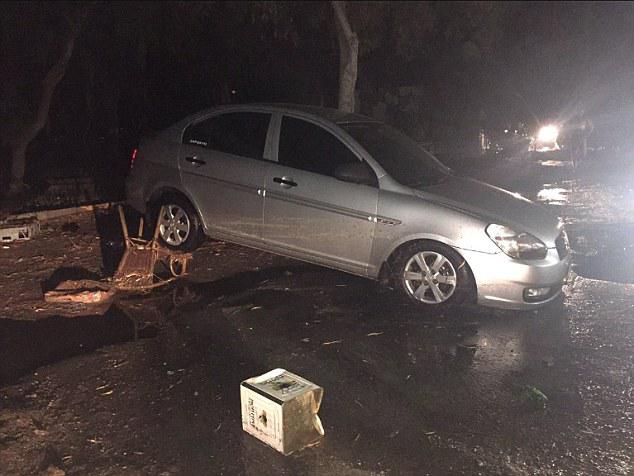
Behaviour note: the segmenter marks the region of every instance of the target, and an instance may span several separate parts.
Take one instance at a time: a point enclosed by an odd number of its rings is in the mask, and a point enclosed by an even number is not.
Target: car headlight
[[[547,248],[545,244],[537,238],[530,234],[523,232],[519,233],[506,226],[495,224],[490,224],[486,229],[487,234],[505,254],[513,258],[520,259],[542,259],[546,257],[547,252]]]
[[[541,127],[538,132],[537,136],[537,140],[541,142],[556,142],[559,135],[559,129],[557,126],[550,124],[552,125],[546,125]]]

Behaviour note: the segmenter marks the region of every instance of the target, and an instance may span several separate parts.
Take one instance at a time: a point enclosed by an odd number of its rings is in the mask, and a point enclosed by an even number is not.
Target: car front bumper
[[[463,256],[469,265],[473,273],[477,288],[477,301],[480,305],[509,309],[533,309],[544,305],[556,299],[561,293],[562,284],[567,280],[570,268],[571,254],[560,260],[556,249],[549,249],[545,259],[536,261],[520,260],[514,259],[501,252],[493,254],[464,250],[458,250]],[[546,288],[550,288],[549,292],[540,300],[526,301],[524,292],[529,288]]]

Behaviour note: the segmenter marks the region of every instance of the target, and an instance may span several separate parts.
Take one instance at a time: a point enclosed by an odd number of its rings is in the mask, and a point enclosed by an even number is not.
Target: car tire
[[[194,208],[186,198],[175,194],[171,194],[164,196],[157,202],[150,207],[150,215],[148,223],[153,223],[152,232],[153,234],[156,224],[156,220],[159,219],[159,231],[158,236],[161,244],[171,250],[187,252],[193,251],[200,246],[204,237],[199,217]],[[163,210],[162,216],[158,216],[162,206]]]
[[[430,310],[464,304],[474,300],[475,292],[475,283],[470,270],[464,258],[451,248],[436,242],[424,240],[406,245],[397,251],[394,256],[391,267],[392,271],[391,281],[392,287],[403,293],[409,301]]]

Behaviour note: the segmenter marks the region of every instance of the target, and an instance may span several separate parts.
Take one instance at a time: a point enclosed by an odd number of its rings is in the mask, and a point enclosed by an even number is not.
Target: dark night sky
[[[516,116],[533,115],[541,119],[566,114],[569,109],[583,105],[590,111],[618,110],[628,106],[632,99],[634,80],[634,5],[629,2],[519,2],[506,4],[506,12],[498,26],[501,34],[486,65],[488,79],[483,89],[468,89],[471,94],[481,96],[486,106],[496,109],[506,119]],[[289,7],[303,13],[297,15],[295,23],[300,38],[296,52],[280,49],[280,42],[264,47],[248,23],[235,25],[221,17],[232,17],[231,10],[215,10],[205,33],[195,38],[196,45],[185,53],[176,53],[176,60],[158,61],[145,72],[151,88],[154,84],[214,103],[201,78],[211,77],[215,70],[223,67],[235,86],[246,86],[250,90],[242,96],[247,100],[289,100],[293,90],[324,89],[330,104],[337,73],[336,43],[329,22],[316,26],[298,22],[303,16],[310,16],[310,8],[329,11],[328,2]],[[165,37],[154,52],[157,57],[169,55],[174,42],[174,32],[165,29],[164,24],[169,24],[170,8],[157,9],[155,14],[145,17],[142,12],[158,2],[132,5],[106,2],[100,5],[95,16],[86,27],[81,42],[94,50],[90,53],[103,62],[112,61],[112,52],[122,48],[115,40],[108,44],[103,41],[116,36],[118,28],[106,24],[113,19],[105,11],[110,5],[128,23],[125,27],[145,31],[154,30]],[[422,63],[419,69],[409,69],[397,59],[390,65],[383,56],[364,57],[362,41],[361,69],[366,65],[373,77],[386,82],[425,80],[429,63]],[[36,42],[47,35],[34,34],[33,30],[43,26],[40,18],[27,36]],[[119,74],[128,76],[132,61],[123,60]],[[223,34],[223,24],[228,25],[226,31],[238,29],[240,33],[232,39]],[[326,78],[312,84],[299,84],[317,76],[312,72],[321,74]],[[181,80],[177,76],[186,69],[185,62],[192,69]],[[284,75],[271,75],[273,69],[285,70]],[[389,56],[394,45],[384,45]],[[187,31],[176,34],[187,37]],[[366,80],[361,75],[359,85]],[[305,77],[295,74],[301,70]],[[437,62],[432,56],[428,61]]]
[[[101,152],[108,171],[107,156],[127,154],[144,128],[163,127],[191,112],[223,102],[281,101],[335,106],[337,97],[338,49],[329,2],[275,3],[280,15],[277,21],[260,20],[272,4],[262,3],[147,2],[98,2],[83,29],[67,73],[55,94],[48,127],[35,143],[31,155],[77,156],[69,164],[81,163],[88,153]],[[399,102],[400,111],[385,119],[402,128],[415,121],[423,140],[448,140],[461,130],[480,127],[501,128],[522,121],[532,126],[543,121],[569,119],[583,109],[598,127],[613,131],[614,137],[634,137],[634,3],[513,2],[491,4],[490,17],[473,15],[478,3],[432,3],[431,7],[396,4],[399,9],[411,8],[412,15],[388,17],[380,13],[372,18],[352,17],[362,40],[358,89],[362,93],[361,112],[372,115],[374,105],[405,86],[419,86],[425,95],[421,102],[402,115],[407,98]],[[35,109],[40,81],[58,53],[64,25],[63,10],[77,8],[73,3],[2,2],[1,20],[0,96],[3,118],[0,128],[4,146],[18,126]],[[490,39],[479,60],[470,62],[459,58],[470,35]],[[467,34],[450,40],[453,20],[459,17]],[[416,29],[422,31],[431,11],[433,34],[416,38]],[[403,31],[409,56],[400,54],[396,40]],[[468,33],[470,20],[481,25]],[[350,10],[364,8],[355,3]]]
[[[509,113],[520,111],[524,102],[526,110],[542,119],[564,117],[577,107],[585,108],[587,113],[595,115],[631,110],[634,98],[634,4],[627,2],[616,3],[606,2],[587,3],[559,2],[522,3],[509,21],[499,64],[499,89],[506,94]],[[517,95],[517,101],[508,101],[513,95]]]

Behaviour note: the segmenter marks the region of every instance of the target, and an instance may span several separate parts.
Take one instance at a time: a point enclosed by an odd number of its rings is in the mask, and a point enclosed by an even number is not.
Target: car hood
[[[546,208],[527,199],[518,194],[469,178],[451,175],[441,183],[413,190],[416,195],[429,201],[460,210],[489,222],[509,226],[518,232],[527,232],[542,240],[549,247],[553,247],[559,231],[558,227],[559,219]]]

